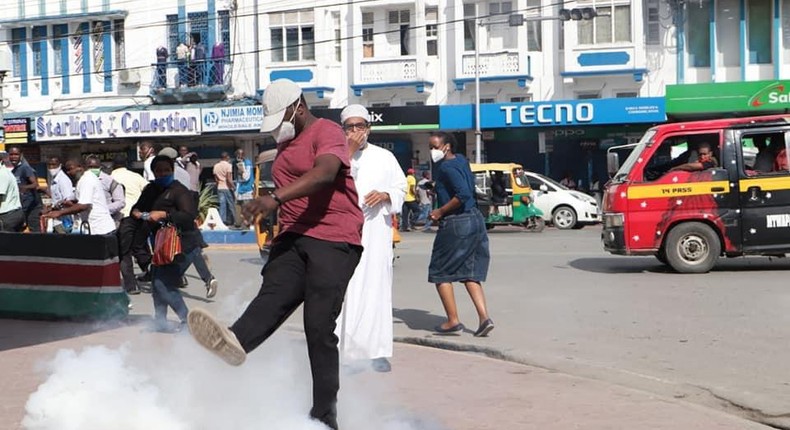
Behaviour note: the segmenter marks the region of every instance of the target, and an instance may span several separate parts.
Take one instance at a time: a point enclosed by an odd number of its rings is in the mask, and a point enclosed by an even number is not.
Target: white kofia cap
[[[366,121],[369,121],[369,113],[367,109],[363,106],[358,104],[349,105],[343,109],[340,115],[341,123],[345,123],[348,118],[357,117],[362,118]]]
[[[260,131],[264,133],[270,132],[278,127],[282,122],[286,109],[300,98],[302,94],[301,88],[295,83],[288,79],[277,79],[269,84],[264,91],[263,98],[263,109],[264,115]]]

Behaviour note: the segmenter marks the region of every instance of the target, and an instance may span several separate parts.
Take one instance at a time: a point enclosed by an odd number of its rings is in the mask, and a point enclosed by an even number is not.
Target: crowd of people
[[[21,232],[59,234],[81,234],[114,236],[118,245],[122,284],[127,294],[152,293],[155,307],[155,329],[159,331],[177,331],[181,326],[171,327],[166,320],[167,305],[172,307],[185,323],[187,309],[177,289],[186,287],[188,283],[184,275],[188,267],[193,264],[204,283],[207,299],[216,296],[218,284],[202,251],[207,246],[198,227],[198,213],[199,167],[196,156],[185,147],[157,149],[152,142],[143,142],[138,149],[144,167],[142,175],[130,170],[126,157],[116,157],[108,167],[95,155],[62,161],[58,156],[47,159],[47,186],[40,188],[35,171],[23,157],[18,146],[0,153],[0,232]],[[177,225],[182,244],[182,253],[171,265],[152,266],[152,248],[157,230],[167,223]],[[142,274],[136,276],[134,268],[135,259]]]
[[[437,228],[428,269],[428,282],[434,284],[448,319],[434,329],[437,334],[456,334],[466,329],[459,319],[452,283],[463,283],[477,311],[479,324],[473,336],[487,336],[495,326],[487,310],[482,284],[486,279],[490,257],[486,227],[475,202],[474,179],[469,165],[449,133],[432,133],[429,141],[436,180],[425,170],[417,181],[414,169],[403,171],[392,153],[369,142],[371,127],[369,112],[362,105],[350,105],[341,112],[341,124],[313,116],[299,86],[288,79],[272,81],[263,94],[264,115],[261,132],[270,134],[277,143],[278,155],[271,170],[275,189],[255,197],[253,192],[254,170],[242,150],[223,154],[212,170],[217,186],[220,217],[227,226],[245,227],[261,217],[276,213],[280,228],[263,269],[261,289],[234,323],[228,327],[202,308],[189,310],[180,292],[185,271],[193,263],[206,285],[206,297],[215,296],[217,284],[201,251],[207,246],[197,225],[200,163],[187,147],[158,149],[148,141],[138,147],[144,175],[130,171],[124,158],[114,160],[111,173],[104,172],[99,158],[47,160],[49,205],[43,206],[38,196],[35,172],[21,160],[18,149],[12,148],[0,164],[0,231],[42,231],[63,234],[78,230],[85,234],[117,235],[124,288],[132,295],[140,292],[139,283],[150,281],[156,331],[179,331],[187,323],[194,340],[232,365],[242,365],[248,354],[267,340],[300,305],[304,305],[304,328],[313,380],[311,417],[336,430],[340,363],[369,362],[374,371],[391,372],[393,348],[392,286],[393,278],[393,234],[398,230],[409,231],[418,225]],[[177,226],[182,244],[181,256],[169,264],[152,266],[150,242],[167,223]],[[180,322],[173,327],[166,319],[171,308]],[[143,275],[134,278],[135,259]],[[402,212],[400,226],[395,217]]]

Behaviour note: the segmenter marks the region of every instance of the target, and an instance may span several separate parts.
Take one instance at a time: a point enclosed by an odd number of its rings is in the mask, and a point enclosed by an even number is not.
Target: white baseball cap
[[[349,105],[342,110],[340,115],[341,123],[345,123],[348,118],[357,117],[362,118],[366,121],[369,121],[369,113],[367,109],[363,106],[358,104]]]
[[[159,151],[158,155],[161,156],[166,156],[169,158],[174,159],[178,158],[178,154],[176,150],[174,148],[170,147],[166,147]]]
[[[282,123],[286,109],[300,98],[302,94],[301,88],[295,83],[288,79],[277,79],[269,84],[264,91],[263,98],[263,109],[264,115],[260,131],[263,133],[268,133],[275,129]]]

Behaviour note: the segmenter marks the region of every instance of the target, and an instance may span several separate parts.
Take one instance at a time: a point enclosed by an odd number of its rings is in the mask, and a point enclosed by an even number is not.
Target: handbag
[[[176,256],[182,253],[181,239],[177,227],[171,223],[167,223],[160,227],[155,236],[152,263],[155,266],[162,266],[172,264]]]

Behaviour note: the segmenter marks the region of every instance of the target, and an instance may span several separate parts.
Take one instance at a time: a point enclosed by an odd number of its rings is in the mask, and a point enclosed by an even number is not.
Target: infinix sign
[[[594,105],[591,103],[578,103],[574,105],[567,103],[558,103],[554,104],[542,104],[536,105],[532,104],[522,105],[506,105],[500,106],[500,110],[505,113],[505,124],[509,126],[513,124],[515,115],[519,125],[525,125],[538,124],[542,125],[569,124],[581,124],[593,122],[594,116]]]

